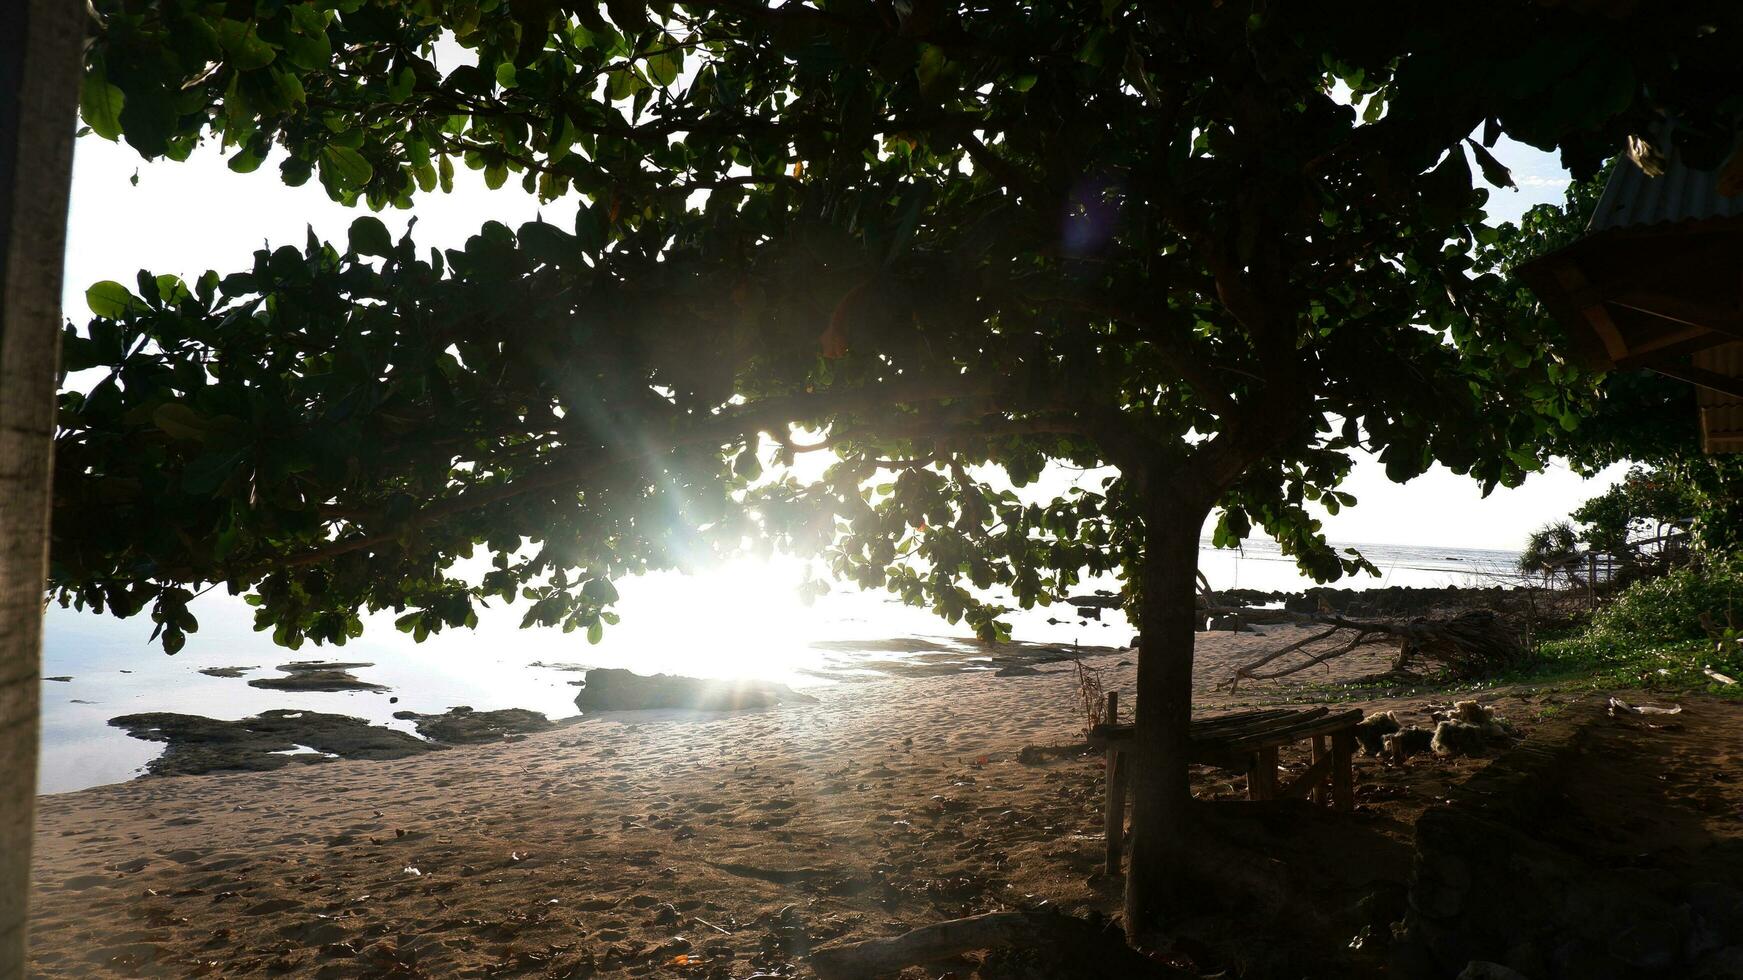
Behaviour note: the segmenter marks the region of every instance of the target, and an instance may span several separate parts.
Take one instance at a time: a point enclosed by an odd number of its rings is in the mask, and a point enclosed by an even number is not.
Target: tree
[[[83,18],[80,8],[53,0],[32,0],[0,8],[0,980],[24,975],[29,879],[36,783],[43,590],[47,575],[55,368],[59,338],[62,265]]]
[[[528,601],[527,622],[602,633],[621,577],[747,542],[825,555],[832,573],[1003,635],[990,586],[1026,605],[1060,597],[1087,572],[1121,574],[1142,635],[1128,924],[1151,926],[1199,852],[1186,780],[1198,532],[1215,509],[1219,543],[1262,528],[1322,581],[1368,566],[1327,546],[1310,508],[1354,503],[1338,486],[1360,444],[1402,481],[1438,460],[1491,486],[1522,480],[1552,429],[1575,422],[1590,383],[1551,354],[1554,333],[1517,317],[1472,253],[1491,238],[1472,165],[1492,184],[1510,180],[1488,149],[1502,132],[1548,147],[1588,172],[1669,100],[1702,106],[1736,36],[1735,13],[1690,10],[1613,20],[1513,1],[1466,5],[1052,2],[967,8],[939,2],[581,4],[316,1],[249,10],[167,1],[99,5],[107,17],[88,59],[84,118],[96,134],[175,158],[216,134],[248,171],[280,147],[287,182],[318,178],[335,200],[386,208],[448,185],[456,162],[553,198],[578,193],[586,202],[574,227],[488,225],[462,249],[426,255],[364,216],[344,242],[258,252],[246,272],[92,286],[94,322],[65,336],[68,368],[108,371],[90,391],[64,394],[53,581],[62,600],[128,615],[149,609],[171,652],[196,625],[186,603],[209,583],[246,594],[279,643],[342,642],[360,631],[359,610],[393,608],[413,636],[471,623],[484,600]],[[1051,460],[1118,468],[1102,489],[1026,506],[992,477],[1024,486]],[[812,484],[763,467],[825,449],[840,459]],[[474,583],[451,569],[483,549],[491,565]]]
[[[1546,585],[1553,585],[1555,577],[1564,573],[1573,584],[1578,582],[1582,557],[1577,548],[1579,534],[1569,521],[1562,520],[1547,524],[1531,533],[1518,559],[1518,568],[1523,574],[1540,576]]]

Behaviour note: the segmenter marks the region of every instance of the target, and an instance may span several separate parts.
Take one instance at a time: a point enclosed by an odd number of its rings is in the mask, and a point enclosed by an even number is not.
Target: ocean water
[[[252,608],[218,591],[195,601],[200,628],[173,658],[151,642],[149,617],[124,620],[50,607],[45,635],[44,674],[43,688],[43,737],[39,792],[63,792],[133,778],[163,745],[134,739],[107,723],[113,716],[164,710],[235,720],[273,707],[348,714],[411,732],[411,724],[390,717],[397,710],[437,713],[462,704],[481,710],[522,706],[555,718],[573,715],[578,667],[612,667],[710,677],[752,677],[805,686],[872,676],[878,662],[903,661],[945,648],[983,656],[967,627],[900,604],[885,593],[838,589],[807,606],[798,600],[799,563],[744,563],[696,578],[666,573],[620,583],[622,623],[593,646],[579,633],[517,628],[524,604],[485,611],[477,630],[445,632],[418,644],[392,628],[392,613],[369,617],[363,637],[342,647],[280,648],[252,628]],[[1383,574],[1337,583],[1352,588],[1392,585],[1469,587],[1502,584],[1516,557],[1513,552],[1390,546],[1360,546]],[[1239,552],[1204,548],[1200,565],[1213,587],[1296,590],[1310,585],[1270,542],[1256,542]],[[1012,614],[1015,639],[1048,643],[1119,647],[1134,631],[1119,610],[1105,610],[1100,620],[1080,620],[1070,608],[1056,605]],[[379,692],[283,692],[250,687],[248,680],[277,675],[274,666],[298,660],[338,660],[371,664],[353,672],[361,679],[390,688]],[[240,678],[212,677],[198,672],[209,667],[253,667]]]

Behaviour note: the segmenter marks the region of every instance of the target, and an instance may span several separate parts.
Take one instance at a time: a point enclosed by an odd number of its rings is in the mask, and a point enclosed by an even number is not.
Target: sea
[[[134,778],[164,746],[132,738],[108,722],[119,715],[160,710],[234,720],[273,708],[341,713],[411,732],[411,723],[391,717],[396,710],[435,714],[463,704],[478,710],[526,707],[554,718],[575,716],[576,682],[590,666],[713,677],[749,677],[805,686],[884,676],[872,665],[943,648],[981,656],[965,623],[951,624],[926,610],[905,606],[888,594],[839,587],[807,604],[796,593],[805,569],[798,561],[742,561],[702,575],[655,574],[619,583],[621,621],[594,646],[582,634],[519,626],[523,605],[486,609],[476,630],[445,631],[420,644],[394,629],[392,611],[367,616],[364,636],[345,645],[284,649],[253,628],[253,610],[238,598],[214,591],[191,606],[201,625],[178,654],[169,657],[152,640],[149,616],[121,619],[50,605],[45,632],[40,793],[61,793]],[[1354,544],[1381,572],[1333,583],[1346,588],[1515,585],[1516,551]],[[1200,567],[1214,589],[1300,590],[1312,585],[1270,541],[1255,541],[1238,550],[1201,547]],[[1133,629],[1118,609],[1085,619],[1069,606],[1056,605],[1011,613],[1014,639],[1059,645],[1124,646]],[[366,664],[352,672],[383,691],[287,692],[251,687],[247,681],[276,675],[276,665],[311,659]],[[202,668],[245,667],[238,677],[210,676]],[[1078,592],[1118,586],[1110,581],[1086,583]]]

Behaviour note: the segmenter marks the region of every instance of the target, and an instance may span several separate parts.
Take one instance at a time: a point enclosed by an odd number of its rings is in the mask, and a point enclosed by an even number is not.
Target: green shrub
[[[1702,688],[1733,696],[1743,696],[1742,685],[1722,685],[1712,681],[1704,667],[1743,680],[1743,645],[1716,642],[1702,626],[1701,615],[1706,612],[1715,626],[1723,630],[1733,615],[1743,627],[1743,562],[1708,563],[1704,569],[1683,568],[1663,577],[1633,584],[1594,616],[1590,626],[1575,635],[1546,641],[1540,645],[1537,673],[1574,675],[1603,685],[1690,688]]]
[[[1588,633],[1595,638],[1608,638],[1664,644],[1675,644],[1709,639],[1700,619],[1705,613],[1717,627],[1725,627],[1733,613],[1743,624],[1743,563],[1735,561],[1706,564],[1705,568],[1683,567],[1660,578],[1640,581],[1627,588],[1594,616]]]

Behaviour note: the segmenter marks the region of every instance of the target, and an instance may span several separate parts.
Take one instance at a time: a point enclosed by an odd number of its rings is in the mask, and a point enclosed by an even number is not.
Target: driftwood
[[[855,980],[893,974],[906,967],[947,959],[970,951],[1009,947],[1043,947],[1071,952],[1076,962],[1102,966],[1101,975],[1138,978],[1185,978],[1188,974],[1145,956],[1127,944],[1122,932],[1059,913],[1010,911],[995,912],[923,926],[900,936],[833,945],[813,950],[809,963],[822,980]]]
[[[1517,639],[1491,610],[1471,610],[1445,620],[1418,618],[1403,622],[1353,620],[1330,614],[1302,617],[1298,621],[1328,627],[1236,669],[1232,676],[1218,687],[1233,691],[1241,681],[1274,679],[1287,676],[1345,655],[1361,647],[1391,641],[1397,646],[1391,670],[1394,674],[1407,672],[1416,658],[1433,662],[1460,678],[1480,677],[1522,662],[1528,655]],[[1295,653],[1303,660],[1270,669],[1265,668]]]

